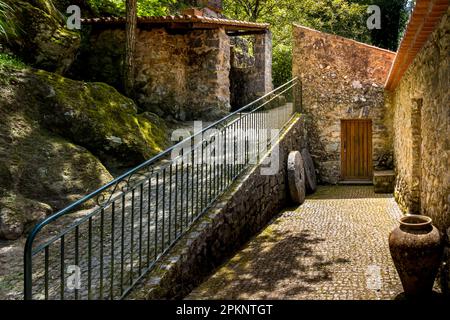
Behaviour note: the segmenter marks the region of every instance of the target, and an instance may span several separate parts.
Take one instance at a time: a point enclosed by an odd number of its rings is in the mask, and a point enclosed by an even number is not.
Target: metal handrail
[[[195,138],[213,128],[224,125],[225,128],[253,113],[259,110],[279,96],[296,86],[298,78],[294,78],[277,88],[219,120],[211,124],[187,138],[121,175],[108,183],[59,211],[36,224],[29,234],[26,241],[24,251],[24,299],[32,299],[33,279],[33,256],[47,248],[53,243],[66,235],[75,229],[84,222],[88,221],[91,223],[90,219],[101,211],[103,216],[103,211],[109,204],[113,203],[127,192],[132,190],[134,196],[134,190],[130,185],[132,177],[143,169],[150,167],[187,143],[194,141]],[[78,221],[76,225],[72,225],[63,232],[54,237],[50,240],[33,249],[33,245],[38,234],[45,226],[49,225],[67,214],[75,212],[83,204],[96,197],[97,207],[90,213]],[[255,108],[251,110],[258,103],[269,97],[271,98]],[[239,114],[239,118],[229,123],[226,121]],[[119,190],[121,183],[125,183],[125,185],[120,193],[116,194]],[[203,156],[203,144],[208,142],[202,139],[201,147]],[[109,196],[105,197],[104,192],[111,190]],[[194,157],[196,152],[194,147],[192,157]],[[251,111],[247,114],[243,115],[245,111]],[[173,163],[171,163],[168,167],[172,168]],[[181,155],[181,162],[185,157]],[[192,161],[192,175],[194,170]],[[164,179],[167,174],[164,171]],[[125,207],[125,202],[121,204]],[[197,214],[196,219],[201,214]],[[150,199],[150,192],[148,196]]]

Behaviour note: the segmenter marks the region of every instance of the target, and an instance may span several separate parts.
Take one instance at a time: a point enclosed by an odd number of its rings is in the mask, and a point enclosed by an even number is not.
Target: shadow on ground
[[[330,267],[334,264],[350,263],[344,259],[328,260],[315,252],[314,247],[325,239],[312,235],[309,230],[304,230],[298,233],[288,234],[268,228],[252,241],[245,246],[243,250],[233,257],[228,263],[217,270],[213,277],[202,284],[190,298],[223,299],[243,299],[247,298],[270,299],[287,298],[311,291],[309,284],[327,281],[331,281],[333,276]]]

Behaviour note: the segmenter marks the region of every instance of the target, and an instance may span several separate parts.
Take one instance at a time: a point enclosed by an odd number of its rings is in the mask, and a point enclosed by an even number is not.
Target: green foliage
[[[272,70],[273,84],[275,88],[280,86],[292,78],[292,51],[291,47],[283,44],[282,44],[275,47],[273,51],[273,63]]]
[[[400,36],[408,17],[408,13],[405,9],[405,4],[412,0],[285,0],[224,0],[224,14],[231,18],[250,21],[267,22],[271,24],[271,30],[273,34],[273,72],[274,86],[279,85],[289,80],[291,76],[292,57],[291,53],[292,41],[292,24],[296,23],[307,27],[353,39],[392,50],[396,50]],[[366,23],[368,17],[367,8],[369,4],[377,4],[381,7],[382,17],[382,30],[368,30]]]
[[[14,17],[14,9],[4,1],[0,0],[0,40],[4,39],[8,40],[9,37],[12,36],[16,35],[17,28],[14,22],[13,15]]]
[[[142,1],[138,1],[138,16],[154,16],[165,15],[170,14],[174,12],[178,9],[180,5],[177,0],[144,0]]]
[[[2,73],[2,76],[0,78],[0,86],[2,86],[9,85],[11,80],[13,80],[13,78],[9,73],[11,72],[5,72],[6,70],[17,69],[23,69],[27,67],[28,66],[21,61],[21,60],[14,56],[4,53],[0,53],[0,73]]]
[[[302,5],[294,7],[292,14],[293,22],[325,32],[334,34],[354,39],[360,41],[370,43],[370,37],[369,32],[366,26],[367,13],[366,12],[367,6],[350,2],[345,0],[311,0],[309,1],[301,1]]]
[[[21,69],[26,67],[26,64],[21,61],[18,57],[10,55],[11,54],[1,53],[0,54],[0,67],[6,66],[15,68],[17,69]]]
[[[295,0],[224,0],[224,7],[225,15],[236,19],[270,23],[273,36],[273,81],[275,87],[280,85],[291,79],[292,75],[292,24],[296,23],[322,31],[339,35],[370,43],[370,35],[366,27],[365,20],[367,6],[350,2],[345,0],[305,0],[301,1]]]

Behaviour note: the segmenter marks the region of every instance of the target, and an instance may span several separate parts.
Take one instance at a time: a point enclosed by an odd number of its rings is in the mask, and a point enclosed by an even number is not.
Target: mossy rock
[[[103,83],[85,83],[68,79],[43,71],[38,71],[33,74],[40,85],[36,98],[43,102],[39,104],[39,114],[43,125],[50,131],[69,139],[75,143],[84,146],[97,156],[110,168],[114,168],[119,165],[125,167],[134,166],[146,160],[152,156],[160,152],[168,145],[166,129],[163,121],[155,115],[149,113],[137,114],[137,108],[133,101],[123,96],[113,88]]]
[[[17,0],[5,0],[14,8],[15,20],[14,24],[18,26],[18,36],[11,39],[10,44],[14,52],[22,58],[26,62],[35,67],[62,74],[68,69],[74,60],[81,41],[80,33],[66,29],[64,16],[56,9],[50,0],[33,0],[29,1]]]
[[[16,71],[6,68],[1,68],[0,76],[9,79],[9,85],[0,87],[0,157],[0,239],[16,239],[32,225],[52,212],[60,209],[110,181],[113,177],[98,159],[86,149],[48,131],[40,123],[38,117],[38,105],[31,91],[27,93],[23,83],[33,84],[28,75],[30,70]]]
[[[52,208],[48,205],[34,200],[28,199],[19,194],[9,191],[4,190],[0,199],[0,239],[14,240],[20,237],[24,231],[26,231],[36,222],[44,218],[52,212]]]
[[[0,238],[7,239],[16,239],[31,225],[54,211],[58,210],[108,182],[113,178],[99,160],[84,148],[75,145],[61,138],[53,136],[41,129],[32,121],[18,111],[17,113],[8,115],[8,121],[0,126],[0,165],[2,178],[10,177],[9,183],[2,186],[0,190]]]
[[[87,83],[75,81],[45,71],[28,68],[19,70],[8,66],[0,66],[0,78],[7,80],[0,88],[0,188],[0,239],[16,239],[34,223],[51,212],[59,210],[112,180],[112,176],[101,160],[106,164],[124,167],[140,163],[163,149],[167,143],[165,123],[153,113],[137,114],[137,108],[133,101],[121,95],[114,89],[102,83]]]

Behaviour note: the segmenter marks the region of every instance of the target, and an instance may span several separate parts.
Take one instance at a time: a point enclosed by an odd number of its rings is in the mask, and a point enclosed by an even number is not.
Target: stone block
[[[384,171],[375,171],[373,175],[373,181],[374,189],[375,193],[392,193],[394,192],[395,180],[395,174],[393,170],[386,170]]]

